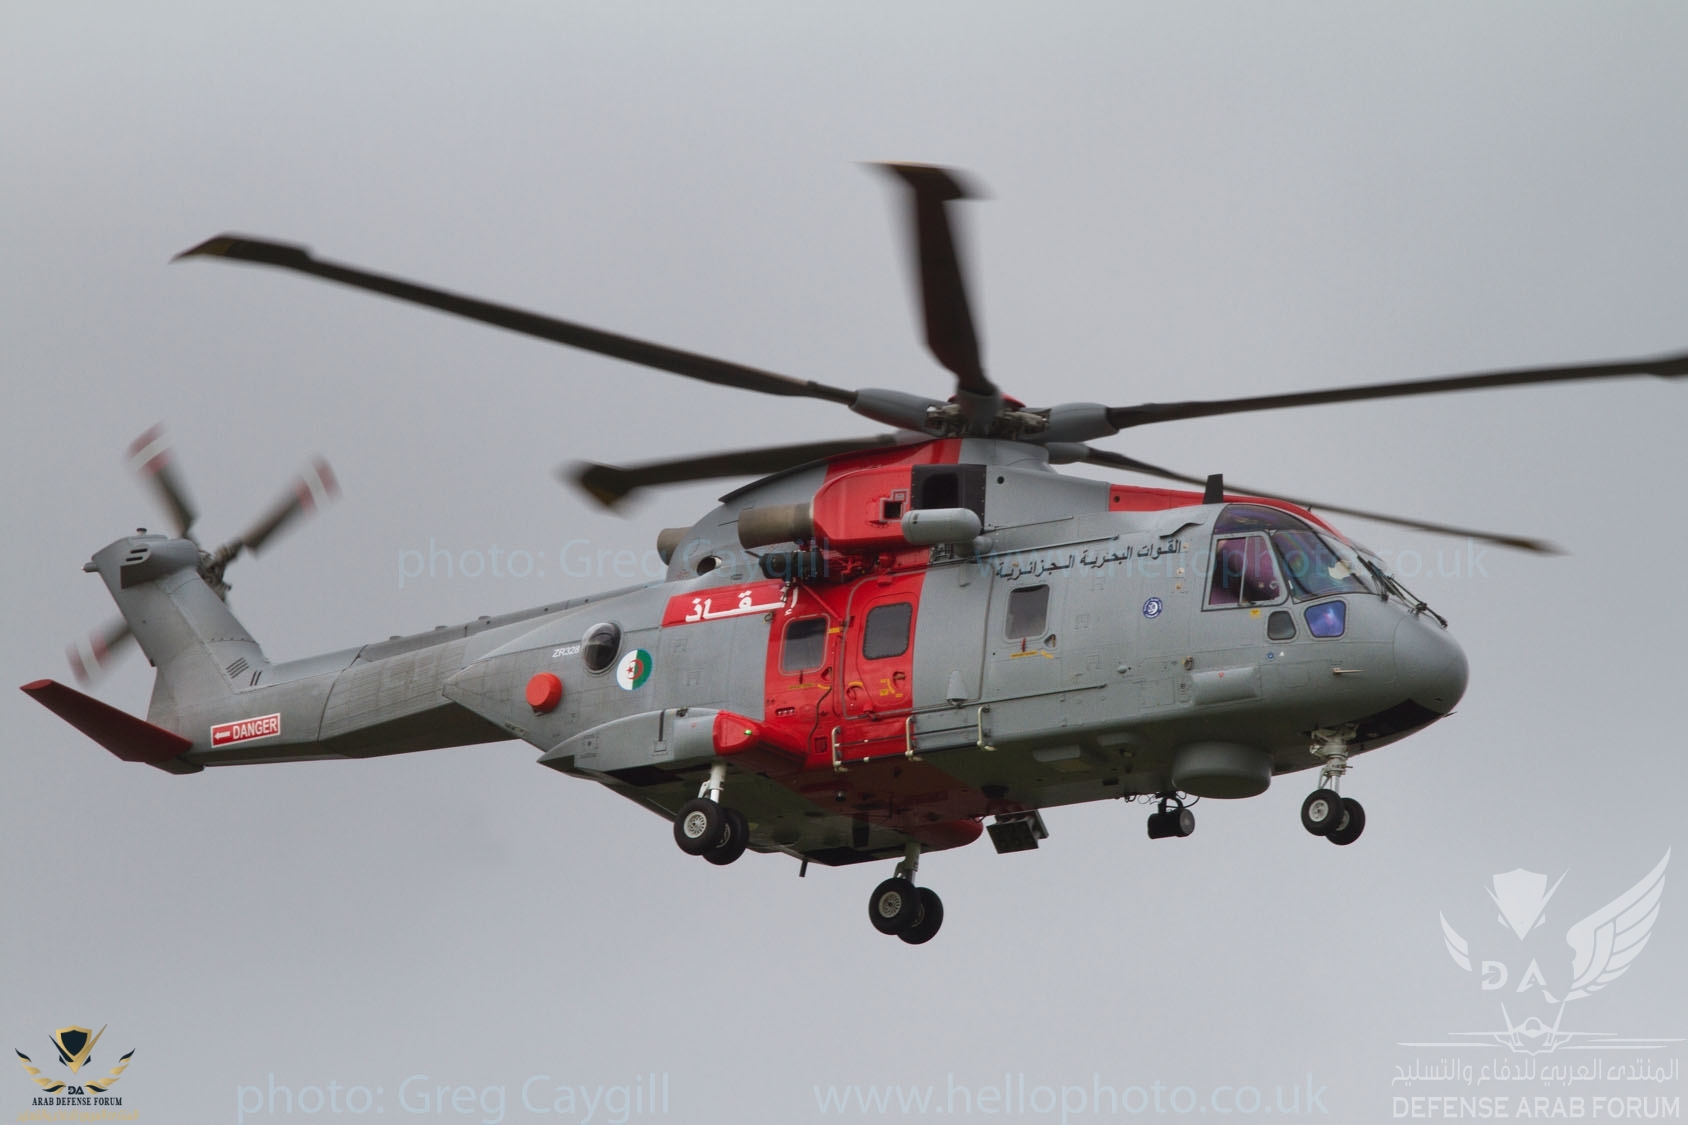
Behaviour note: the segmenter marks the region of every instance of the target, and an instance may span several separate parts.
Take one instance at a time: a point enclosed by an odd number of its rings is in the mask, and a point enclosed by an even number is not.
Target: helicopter
[[[905,194],[926,347],[956,381],[945,401],[887,388],[846,389],[709,357],[326,260],[297,245],[228,233],[177,254],[281,268],[730,389],[841,405],[891,432],[618,466],[577,463],[564,477],[611,509],[644,488],[729,477],[753,477],[691,525],[657,534],[662,580],[286,662],[272,662],[229,608],[225,568],[333,494],[333,472],[318,461],[252,527],[213,551],[192,535],[196,515],[160,430],[147,431],[130,452],[168,511],[175,534],[136,532],[100,549],[84,567],[103,579],[122,616],[71,653],[79,677],[132,637],[157,671],[145,720],[49,678],[22,689],[121,759],[185,775],[213,766],[380,756],[517,738],[537,748],[542,766],[599,783],[668,820],[682,852],[724,866],[751,850],[829,866],[897,860],[868,898],[871,926],[912,946],[932,940],[944,921],[943,900],[917,877],[922,856],[989,838],[999,853],[1033,850],[1048,836],[1043,810],[1102,799],[1145,803],[1150,839],[1189,837],[1195,800],[1258,797],[1279,775],[1319,771],[1299,814],[1305,832],[1343,847],[1361,838],[1366,809],[1341,789],[1356,757],[1399,741],[1449,715],[1465,693],[1469,666],[1446,621],[1326,516],[1347,516],[1547,554],[1548,542],[1227,486],[1222,475],[1190,476],[1090,444],[1141,425],[1294,407],[1580,380],[1688,374],[1688,355],[1511,370],[1210,401],[1025,405],[986,376],[949,207],[976,195],[959,172],[926,164],[881,164]],[[1080,463],[1149,476],[1180,487],[1128,485],[1064,474],[1057,466]]]

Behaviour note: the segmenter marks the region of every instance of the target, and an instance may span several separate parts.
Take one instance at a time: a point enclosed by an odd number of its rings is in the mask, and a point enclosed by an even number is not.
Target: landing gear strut
[[[870,897],[869,910],[870,922],[880,933],[897,936],[907,944],[923,944],[936,935],[943,922],[943,907],[940,897],[928,888],[916,886],[913,880],[918,867],[919,845],[909,843],[904,861],[899,864],[893,876],[879,884]]]
[[[1159,800],[1158,811],[1149,815],[1147,822],[1147,832],[1150,839],[1156,839],[1174,837],[1181,838],[1190,836],[1194,832],[1195,820],[1193,812],[1185,806],[1182,799],[1175,793],[1161,795]]]
[[[1308,796],[1302,805],[1301,820],[1306,831],[1340,846],[1351,844],[1359,838],[1365,827],[1365,811],[1356,799],[1342,797],[1338,791],[1340,779],[1348,770],[1348,738],[1351,732],[1323,731],[1315,731],[1310,752],[1323,760],[1320,778],[1321,786]]]
[[[715,865],[730,864],[739,858],[748,846],[749,827],[745,818],[738,810],[721,806],[720,799],[725,773],[725,764],[717,762],[713,765],[709,779],[700,788],[698,797],[683,805],[674,822],[674,838],[680,849],[690,855],[700,855]]]

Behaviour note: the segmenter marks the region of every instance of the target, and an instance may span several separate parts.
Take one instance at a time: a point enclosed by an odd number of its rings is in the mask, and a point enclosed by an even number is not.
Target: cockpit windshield
[[[1259,505],[1235,504],[1227,506],[1215,522],[1214,569],[1210,584],[1208,606],[1215,607],[1275,601],[1282,597],[1264,541],[1269,539],[1273,555],[1295,601],[1351,593],[1377,593],[1370,571],[1355,551],[1336,537],[1324,534],[1283,509]]]
[[[1272,541],[1297,598],[1318,597],[1336,594],[1374,592],[1367,580],[1367,571],[1357,556],[1340,541],[1329,540],[1310,529],[1277,531],[1272,534]]]

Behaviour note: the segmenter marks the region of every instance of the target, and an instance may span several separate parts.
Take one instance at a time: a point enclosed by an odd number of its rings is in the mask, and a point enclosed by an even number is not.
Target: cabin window
[[[581,646],[581,658],[588,671],[596,674],[606,671],[613,663],[620,649],[621,629],[613,623],[601,623],[594,626],[586,633]]]
[[[1005,634],[1008,639],[1018,639],[1042,634],[1046,627],[1050,589],[1047,584],[1014,589],[1009,593]]]
[[[1286,610],[1274,610],[1268,618],[1267,631],[1268,639],[1277,641],[1292,640],[1296,635],[1296,629],[1293,618],[1290,612]]]
[[[1283,588],[1277,574],[1265,535],[1256,535],[1216,539],[1207,605],[1211,607],[1225,607],[1275,602],[1283,598]]]
[[[821,667],[825,660],[827,635],[827,619],[823,616],[794,619],[785,628],[780,665],[781,673],[794,674]]]
[[[900,656],[907,652],[909,646],[913,612],[912,602],[899,602],[879,605],[869,611],[866,618],[862,646],[863,659],[876,660]]]

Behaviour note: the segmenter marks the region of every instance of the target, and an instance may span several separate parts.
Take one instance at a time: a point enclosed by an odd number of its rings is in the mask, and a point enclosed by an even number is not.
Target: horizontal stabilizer
[[[193,745],[190,740],[124,712],[51,679],[43,679],[22,686],[22,690],[74,727],[124,761],[159,765],[177,757]]]

